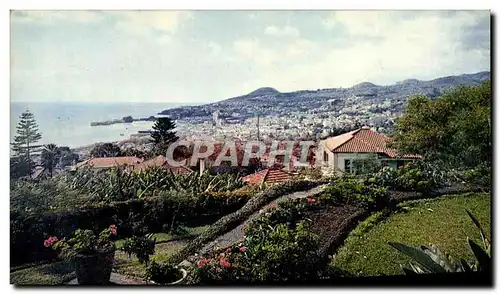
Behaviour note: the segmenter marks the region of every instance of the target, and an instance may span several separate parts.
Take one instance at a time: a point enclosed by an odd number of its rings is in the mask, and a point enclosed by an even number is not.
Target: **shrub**
[[[59,240],[56,236],[49,236],[43,243],[44,246],[48,248],[52,248],[60,253],[64,257],[71,257],[77,254],[92,254],[104,250],[115,249],[113,240],[117,233],[117,229],[115,225],[110,225],[109,227],[103,230],[97,235],[91,230],[87,230],[77,229],[69,240],[63,238]]]
[[[366,185],[361,181],[347,177],[343,177],[336,180],[329,185],[320,196],[320,202],[327,204],[332,203],[356,205],[371,209],[382,208],[388,205],[389,201],[389,194],[386,188],[375,186],[377,185]]]
[[[150,256],[154,254],[155,248],[155,244],[156,240],[151,238],[152,234],[144,236],[134,236],[125,240],[120,250],[121,250],[129,255],[129,258],[133,253],[137,257],[140,263],[149,264]]]
[[[389,167],[385,167],[375,174],[373,178],[369,178],[367,181],[368,184],[377,184],[392,190],[428,192],[443,185],[449,181],[448,177],[446,172],[440,169],[439,165],[435,163],[431,163],[427,161],[422,160],[407,163],[407,164],[396,170]]]
[[[154,261],[150,265],[146,270],[146,275],[148,280],[151,280],[157,283],[162,284],[166,284],[175,282],[182,278],[183,276],[182,272],[180,271],[178,267],[172,264],[168,263],[161,264]]]
[[[474,169],[470,169],[463,172],[459,177],[461,179],[467,183],[473,184],[476,185],[483,187],[491,187],[491,180],[492,176],[491,171],[491,165],[486,163],[483,163],[476,168]]]

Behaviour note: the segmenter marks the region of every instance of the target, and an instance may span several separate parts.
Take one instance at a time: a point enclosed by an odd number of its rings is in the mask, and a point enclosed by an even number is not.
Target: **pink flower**
[[[221,265],[225,268],[229,268],[231,265],[231,263],[230,263],[225,260],[224,259],[221,263]]]
[[[307,198],[307,202],[310,203],[314,203],[316,200],[312,198]]]
[[[58,239],[58,238],[54,236],[51,236],[47,238],[44,242],[44,246],[46,247],[50,247],[59,240]]]
[[[243,253],[247,250],[246,249],[245,247],[242,247],[238,250],[241,250],[239,251]]]
[[[226,251],[226,253],[230,253],[231,252],[231,248],[227,248]]]
[[[109,226],[109,228],[111,232],[112,235],[117,235],[117,229],[116,225],[113,224]]]
[[[217,268],[217,270],[215,270],[219,273],[223,271],[222,270],[221,268]]]
[[[204,258],[202,258],[198,263],[198,267],[201,268],[202,268],[207,264],[209,263],[210,259]]]

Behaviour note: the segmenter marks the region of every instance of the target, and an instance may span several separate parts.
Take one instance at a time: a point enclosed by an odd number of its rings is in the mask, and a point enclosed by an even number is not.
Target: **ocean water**
[[[62,146],[68,146],[72,148],[89,145],[94,143],[121,140],[130,138],[130,135],[136,133],[140,130],[149,130],[154,122],[135,122],[127,124],[117,124],[106,126],[90,126],[90,122],[118,119],[131,115],[133,118],[148,117],[166,109],[182,106],[182,104],[164,103],[110,103],[56,102],[43,103],[41,102],[32,103],[26,102],[11,102],[10,117],[10,137],[11,143],[16,133],[16,128],[20,116],[27,108],[33,113],[38,124],[42,138],[38,143],[42,144],[53,143]]]

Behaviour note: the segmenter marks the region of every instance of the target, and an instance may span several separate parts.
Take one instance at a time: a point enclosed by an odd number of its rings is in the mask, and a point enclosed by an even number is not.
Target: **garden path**
[[[218,237],[214,240],[210,242],[203,247],[198,254],[205,254],[210,251],[217,247],[224,248],[244,239],[244,226],[261,212],[272,207],[276,206],[277,202],[288,199],[304,198],[311,195],[316,195],[322,192],[327,185],[327,184],[315,187],[309,190],[296,192],[282,196],[274,200],[261,208],[261,210],[256,212],[250,216],[247,220],[243,221],[239,226],[228,232]]]

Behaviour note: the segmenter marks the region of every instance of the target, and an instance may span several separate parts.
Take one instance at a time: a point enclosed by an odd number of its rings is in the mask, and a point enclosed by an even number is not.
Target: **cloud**
[[[300,33],[298,29],[290,26],[285,26],[281,28],[276,26],[268,26],[267,28],[266,26],[264,33],[267,35],[279,37],[296,37],[300,36]]]
[[[134,11],[86,11],[82,14],[50,12],[39,13],[12,12],[11,55],[11,87],[14,99],[85,101],[99,99],[122,101],[212,101],[242,94],[263,86],[270,86],[282,91],[339,87],[346,87],[365,81],[381,84],[390,84],[407,78],[430,79],[442,76],[490,70],[490,11],[418,12],[413,11],[305,13],[227,11],[223,12]],[[74,21],[79,25],[66,25]]]
[[[16,10],[11,12],[11,22],[16,23],[28,23],[51,24],[57,24],[61,21],[65,22],[84,23],[94,23],[103,20],[103,17],[101,13],[97,11],[69,10],[51,11],[37,10],[39,11],[31,10]]]
[[[279,59],[280,53],[264,46],[259,39],[252,38],[254,39],[246,38],[248,39],[241,39],[237,40],[233,43],[233,47],[234,51],[237,55],[235,60],[239,60],[243,62],[250,62],[250,66],[262,66],[266,67],[271,65]]]
[[[176,31],[181,24],[185,21],[192,19],[193,16],[191,12],[187,11],[110,11],[107,13],[115,17],[116,17],[116,27],[121,29],[126,32],[130,32],[143,35],[148,35],[152,33],[152,30],[165,33],[171,33]]]

